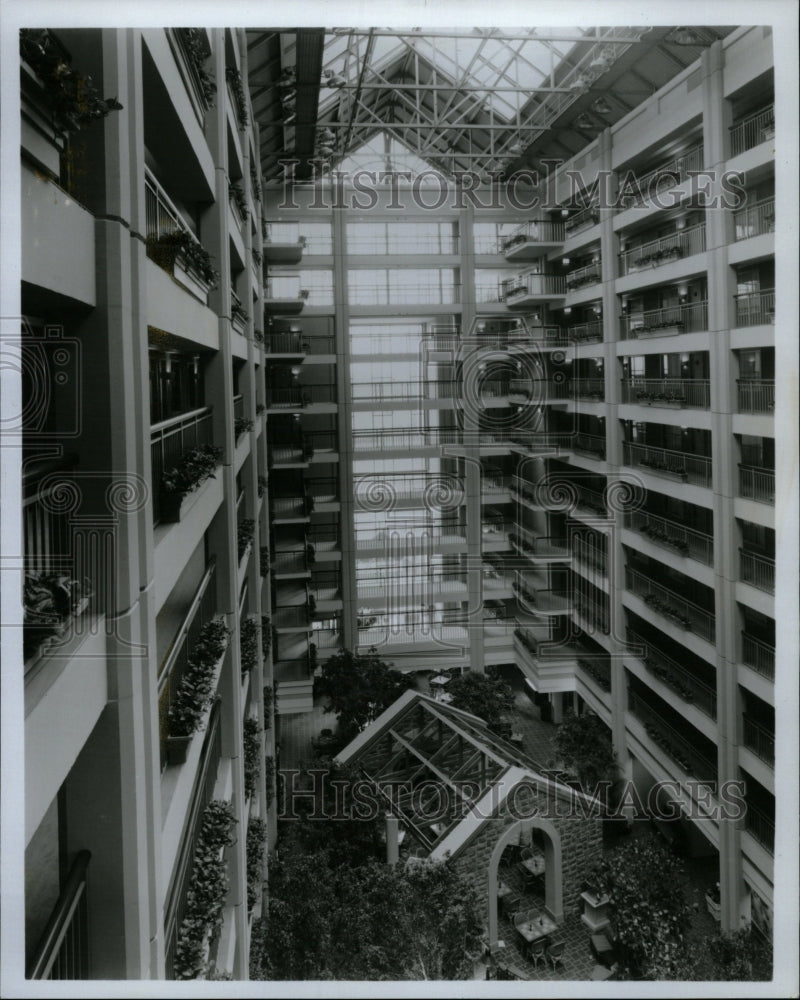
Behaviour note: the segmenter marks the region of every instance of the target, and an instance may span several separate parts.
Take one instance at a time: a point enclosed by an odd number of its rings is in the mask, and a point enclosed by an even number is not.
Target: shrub
[[[203,715],[213,697],[213,682],[215,666],[227,647],[229,632],[223,620],[215,619],[202,627],[198,640],[189,652],[189,660],[168,713],[170,736],[190,736],[199,729]]]
[[[255,817],[249,820],[246,845],[247,883],[248,910],[252,910],[258,900],[263,881],[264,848],[267,840],[267,827],[262,819]]]
[[[184,454],[173,469],[163,474],[162,478],[161,487],[164,493],[185,495],[197,489],[209,478],[214,478],[214,473],[223,455],[222,448],[211,445],[202,445]]]
[[[240,661],[242,673],[250,672],[257,664],[258,650],[258,639],[259,625],[254,617],[249,617],[242,620],[240,627]]]
[[[245,796],[248,800],[255,794],[257,783],[261,750],[260,730],[256,719],[247,716],[243,724],[243,763]]]

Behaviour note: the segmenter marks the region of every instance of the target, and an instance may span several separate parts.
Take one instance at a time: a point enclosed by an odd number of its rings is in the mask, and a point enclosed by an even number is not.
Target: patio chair
[[[565,948],[565,940],[552,941],[546,950],[546,958],[549,959],[553,966],[554,971],[559,961],[563,966],[563,956]]]
[[[500,898],[500,907],[502,912],[509,920],[513,920],[513,918],[522,905],[522,898],[517,894],[511,893]]]
[[[542,938],[533,942],[530,946],[528,954],[529,959],[534,963],[535,968],[538,968],[538,964],[540,960],[547,964],[547,955],[548,943],[546,938]]]

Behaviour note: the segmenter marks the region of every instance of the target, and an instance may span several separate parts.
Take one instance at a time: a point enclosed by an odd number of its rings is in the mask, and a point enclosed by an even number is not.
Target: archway
[[[519,842],[520,838],[534,830],[540,830],[543,835],[545,860],[545,906],[554,920],[559,923],[563,920],[563,887],[561,839],[558,831],[552,822],[538,817],[533,817],[519,820],[506,828],[496,843],[489,861],[488,872],[489,941],[490,947],[496,944],[498,937],[498,908],[497,895],[499,878],[498,871],[502,855],[508,845]]]

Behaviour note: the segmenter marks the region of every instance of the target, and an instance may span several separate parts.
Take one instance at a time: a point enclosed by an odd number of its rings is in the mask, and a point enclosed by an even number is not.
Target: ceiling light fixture
[[[694,46],[702,44],[703,40],[699,34],[690,27],[683,26],[676,29],[668,40],[674,44],[688,46]]]
[[[574,92],[584,93],[588,92],[591,80],[588,74],[581,72],[574,78],[568,86],[568,89]]]
[[[598,113],[606,115],[611,114],[613,110],[610,104],[602,96],[593,102],[593,109]]]

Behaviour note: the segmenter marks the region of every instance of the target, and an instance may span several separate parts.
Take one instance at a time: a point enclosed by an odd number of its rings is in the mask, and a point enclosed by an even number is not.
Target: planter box
[[[580,894],[584,904],[584,908],[581,917],[582,922],[590,929],[591,933],[596,934],[608,925],[610,921],[607,911],[607,907],[610,900],[607,895],[597,897],[592,893],[585,891]]]
[[[688,480],[688,474],[684,472],[674,472],[670,470],[658,469],[651,466],[640,463],[639,467],[644,468],[646,472],[673,481],[686,483]]]
[[[173,271],[173,276],[176,280],[179,283],[201,301],[203,305],[207,305],[209,287],[197,273],[192,269],[186,266],[179,256],[175,259]]]
[[[675,324],[658,328],[652,328],[642,327],[636,328],[637,337],[642,338],[666,336],[675,336],[684,332],[683,324]]]
[[[168,766],[174,766],[184,764],[186,761],[189,747],[193,738],[193,734],[188,736],[167,736],[167,762]]]
[[[721,920],[721,903],[715,903],[707,893],[705,899],[709,914],[718,922]]]
[[[197,489],[187,494],[173,494],[161,493],[159,502],[160,518],[161,523],[179,523],[194,505],[202,488],[202,483]]]

